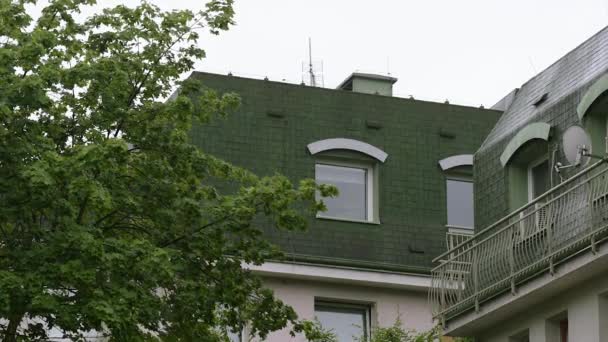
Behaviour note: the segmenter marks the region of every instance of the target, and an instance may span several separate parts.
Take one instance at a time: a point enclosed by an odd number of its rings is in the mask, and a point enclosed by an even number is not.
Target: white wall
[[[405,328],[421,331],[430,330],[433,326],[432,319],[426,291],[414,291],[355,285],[306,280],[264,277],[264,284],[275,292],[275,296],[294,308],[298,314],[300,318],[314,319],[314,297],[372,304],[372,326],[391,326],[399,315]],[[305,342],[304,338],[300,336],[293,338],[288,334],[289,329],[274,333],[265,341],[270,342]]]
[[[530,342],[559,342],[555,335],[555,323],[552,319],[567,311],[568,323],[568,342],[608,342],[608,300],[605,296],[608,292],[608,274],[602,274],[594,278],[559,294],[534,306],[523,312],[514,312],[512,317],[494,326],[485,328],[477,337],[478,342],[511,342],[510,338],[522,331],[529,330]]]

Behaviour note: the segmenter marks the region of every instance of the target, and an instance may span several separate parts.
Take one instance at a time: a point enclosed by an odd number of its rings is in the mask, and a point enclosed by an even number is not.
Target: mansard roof
[[[525,83],[513,93],[508,95],[509,103],[505,104],[502,99],[500,104],[505,111],[483,144],[481,150],[500,141],[506,137],[512,135],[527,124],[541,120],[542,114],[563,98],[571,94],[608,71],[608,26],[587,40]]]

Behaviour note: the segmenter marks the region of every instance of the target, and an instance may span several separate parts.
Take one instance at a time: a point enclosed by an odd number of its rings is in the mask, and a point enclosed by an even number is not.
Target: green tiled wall
[[[295,181],[305,177],[313,178],[315,158],[307,152],[307,144],[322,139],[342,137],[360,140],[381,148],[390,156],[379,168],[380,218],[381,224],[377,225],[310,218],[309,230],[305,232],[277,232],[269,229],[267,235],[295,259],[326,263],[417,272],[428,272],[432,258],[445,250],[446,215],[445,194],[445,177],[438,165],[439,160],[455,154],[471,154],[476,151],[501,114],[497,111],[461,106],[311,87],[195,72],[192,77],[200,78],[206,86],[221,91],[233,91],[241,95],[242,105],[238,112],[225,119],[215,119],[211,124],[194,129],[192,134],[193,142],[208,152],[262,175],[281,173]]]
[[[552,166],[556,160],[568,165],[561,147],[561,139],[565,130],[573,125],[584,125],[579,120],[576,109],[586,90],[596,80],[594,79],[578,89],[574,89],[570,94],[539,110],[537,114],[514,129],[509,129],[509,132],[500,139],[490,144],[484,145],[475,156],[475,174],[476,224],[478,229],[483,229],[508,214],[510,210],[508,201],[509,191],[509,178],[507,174],[507,168],[503,168],[499,160],[501,154],[510,140],[520,129],[533,122],[545,122],[551,125],[551,135],[546,146],[546,154]],[[574,172],[580,171],[580,169],[568,169],[561,171],[565,179]],[[553,186],[557,185],[559,181],[558,175],[553,171]],[[499,124],[495,130],[503,129]]]

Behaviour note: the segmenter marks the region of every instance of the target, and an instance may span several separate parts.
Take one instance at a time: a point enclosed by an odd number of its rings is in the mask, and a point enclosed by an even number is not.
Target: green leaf
[[[0,176],[0,321],[7,323],[0,332],[0,340],[13,342],[18,335],[27,340],[47,340],[50,327],[68,339],[80,341],[93,331],[106,335],[110,341],[219,341],[225,329],[237,329],[248,323],[253,334],[260,337],[298,322],[294,310],[275,298],[252,273],[242,268],[243,263],[260,264],[283,253],[264,239],[260,223],[284,230],[305,229],[306,217],[323,206],[315,201],[315,192],[327,197],[337,193],[334,188],[316,185],[312,180],[301,181],[297,187],[282,175],[261,178],[194,147],[189,139],[192,128],[231,114],[241,102],[237,94],[216,92],[193,80],[179,81],[206,54],[199,44],[201,26],[215,34],[233,25],[233,0],[213,0],[206,3],[202,11],[181,10],[165,11],[145,1],[134,7],[119,5],[84,18],[82,9],[96,2],[92,0],[55,0],[47,2],[35,22],[28,12],[37,1],[0,1]],[[180,91],[171,101],[163,101],[180,85]],[[33,318],[35,323],[25,324],[24,317]]]

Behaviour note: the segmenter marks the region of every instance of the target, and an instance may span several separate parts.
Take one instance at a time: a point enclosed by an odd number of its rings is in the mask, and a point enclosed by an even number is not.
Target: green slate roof
[[[317,155],[325,153],[325,144],[309,146],[311,143],[329,141],[335,146],[355,140],[365,144],[358,145],[365,156],[373,155],[378,160],[379,186],[379,224],[342,221],[310,217],[309,229],[305,232],[288,232],[269,229],[264,233],[290,255],[291,260],[374,269],[422,273],[429,272],[434,257],[446,250],[446,173],[440,168],[439,161],[455,155],[468,155],[474,153],[495,123],[501,111],[409,99],[230,76],[196,72],[191,77],[202,80],[203,84],[220,92],[233,91],[241,96],[242,104],[238,111],[225,118],[214,118],[210,124],[194,128],[191,136],[193,142],[207,152],[252,171],[261,176],[282,173],[294,181],[314,177]],[[332,152],[336,158],[354,157],[339,154],[340,150]]]
[[[530,122],[539,121],[545,110],[551,107],[562,99],[600,75],[608,71],[608,26],[571,51],[540,73],[535,76],[517,89],[512,101],[494,128],[490,133],[481,148],[483,150],[492,145],[506,136],[511,134]]]

